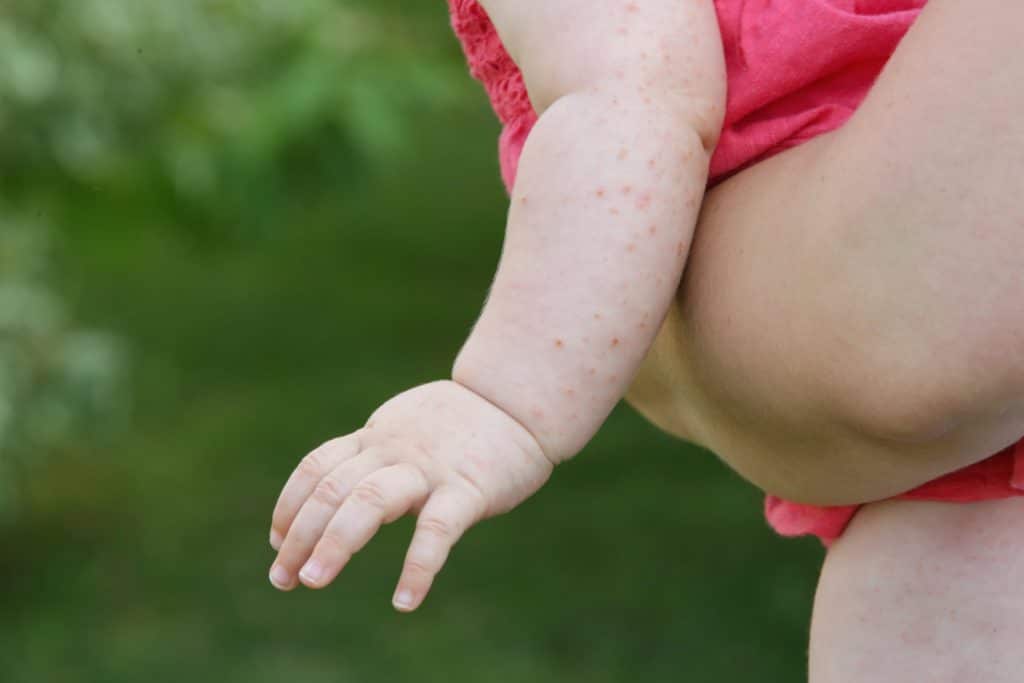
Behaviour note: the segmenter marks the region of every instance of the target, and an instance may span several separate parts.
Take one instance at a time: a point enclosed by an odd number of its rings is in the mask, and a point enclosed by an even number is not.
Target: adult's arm
[[[1024,5],[1000,0],[931,0],[858,112],[844,128],[751,168],[716,188],[705,203],[685,277],[672,310],[628,397],[632,403],[661,427],[711,448],[744,476],[771,493],[807,503],[840,504],[885,498],[986,457],[1024,436],[1024,115],[1024,58],[1019,54]]]

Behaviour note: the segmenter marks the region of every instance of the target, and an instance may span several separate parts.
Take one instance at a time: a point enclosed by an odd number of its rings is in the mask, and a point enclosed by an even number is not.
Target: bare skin
[[[1024,436],[1024,187],[1024,88],[1024,63],[1019,56],[1020,25],[1024,25],[1024,6],[1014,3],[931,0],[863,105],[846,127],[753,167],[716,188],[706,199],[687,271],[672,311],[627,398],[665,430],[710,447],[748,480],[776,495],[810,504],[847,504],[886,498],[986,457]]]
[[[1021,533],[1024,499],[1013,498],[966,505],[911,501],[891,501],[874,504],[859,512],[842,538],[829,550],[818,585],[812,622],[809,667],[810,683],[905,683],[912,680],[933,683],[1012,683],[1020,680],[1024,664],[1024,650],[1020,646],[1024,620],[1024,537]]]

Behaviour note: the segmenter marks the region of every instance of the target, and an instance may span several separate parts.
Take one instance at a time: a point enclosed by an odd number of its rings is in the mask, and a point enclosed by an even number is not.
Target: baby
[[[280,551],[269,576],[278,589],[326,587],[381,526],[413,511],[419,519],[392,603],[399,611],[412,611],[421,604],[454,543],[472,524],[514,508],[544,485],[555,466],[574,456],[588,443],[627,390],[665,316],[683,272],[725,107],[726,76],[714,5],[702,0],[622,0],[597,13],[589,0],[487,0],[482,3],[524,77],[531,104],[540,117],[521,156],[500,265],[484,310],[455,362],[452,378],[413,388],[378,407],[363,429],[325,444],[307,456],[289,479],[274,513],[271,545]]]
[[[602,5],[568,0],[450,0],[456,28],[503,121],[502,170],[512,193],[504,253],[485,309],[456,362],[451,379],[412,389],[383,404],[359,432],[325,444],[306,457],[287,483],[274,514],[270,545],[280,552],[269,577],[279,589],[326,586],[381,525],[412,511],[419,519],[393,602],[403,612],[419,607],[452,546],[471,524],[513,508],[543,485],[554,466],[580,452],[630,386],[671,305],[686,262],[705,187],[733,171],[836,128],[850,116],[922,6],[924,0],[837,0],[787,4],[726,0],[616,0]],[[966,502],[1019,496],[1024,490],[1023,443],[905,494],[901,498]],[[767,510],[770,523],[783,534],[813,533],[827,543],[841,536],[859,506],[803,507],[769,496]],[[963,26],[956,3],[943,3],[933,26]],[[956,527],[947,510],[920,514],[916,523]],[[873,547],[856,548],[856,537],[836,557],[882,557]],[[885,515],[862,515],[862,530]],[[932,530],[917,533],[920,540],[939,538]],[[849,586],[846,574],[833,585]]]

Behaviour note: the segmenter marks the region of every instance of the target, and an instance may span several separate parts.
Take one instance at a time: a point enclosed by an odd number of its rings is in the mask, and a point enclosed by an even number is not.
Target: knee
[[[868,346],[848,367],[836,402],[843,414],[844,421],[859,432],[878,439],[902,443],[926,443],[938,441],[953,434],[983,429],[1024,434],[1024,344],[1018,344],[1014,353],[989,340],[978,339],[976,334],[965,333],[964,337],[976,337],[973,341],[965,343],[958,352],[935,344],[919,343],[899,351],[890,348],[882,350]]]

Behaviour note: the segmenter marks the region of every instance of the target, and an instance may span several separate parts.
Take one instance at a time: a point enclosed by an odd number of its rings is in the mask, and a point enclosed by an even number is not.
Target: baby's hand
[[[453,545],[473,523],[510,510],[538,490],[546,481],[554,468],[532,435],[512,417],[460,384],[442,380],[404,392],[381,406],[361,431],[328,442],[306,456],[286,483],[273,515],[271,545],[280,552],[271,570],[271,582],[280,590],[292,590],[299,580],[310,588],[325,588],[380,527],[413,511],[419,518],[393,601],[395,608],[409,612],[420,605]]]

